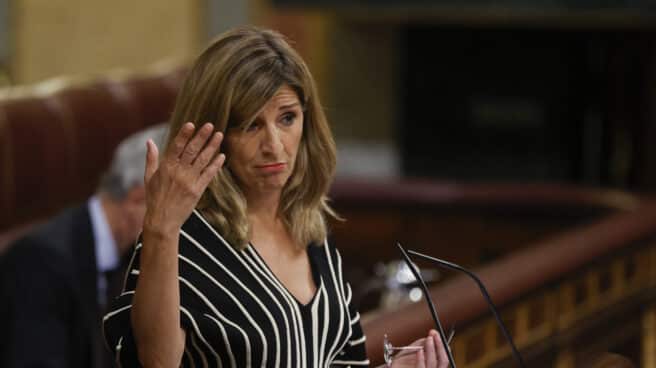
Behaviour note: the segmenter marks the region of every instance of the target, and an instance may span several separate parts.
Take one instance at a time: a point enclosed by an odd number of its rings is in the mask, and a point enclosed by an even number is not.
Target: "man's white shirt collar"
[[[95,195],[88,200],[88,206],[93,232],[95,246],[96,262],[98,272],[101,273],[115,269],[119,266],[120,259],[115,239],[114,239],[105,214],[100,202],[99,197]]]

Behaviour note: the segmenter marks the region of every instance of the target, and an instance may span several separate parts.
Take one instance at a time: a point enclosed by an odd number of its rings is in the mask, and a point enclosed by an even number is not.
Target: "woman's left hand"
[[[409,346],[423,346],[423,348],[415,352],[402,352],[394,356],[391,365],[394,368],[445,368],[449,366],[449,362],[448,357],[440,338],[439,334],[435,330],[431,330],[427,337],[415,341]]]

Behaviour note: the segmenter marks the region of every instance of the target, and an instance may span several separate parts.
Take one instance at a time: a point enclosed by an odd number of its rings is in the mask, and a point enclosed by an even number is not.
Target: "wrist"
[[[145,215],[143,221],[143,230],[144,236],[148,234],[151,238],[152,237],[163,239],[177,237],[180,231],[181,225],[177,223],[173,223],[164,219],[149,211]]]
[[[142,269],[146,268],[154,262],[157,264],[166,263],[167,265],[171,262],[177,263],[179,228],[176,230],[165,230],[160,227],[156,227],[152,228],[144,227],[142,235],[143,240],[142,257]]]
[[[161,241],[163,240],[176,239],[179,235],[180,227],[175,225],[168,225],[156,222],[148,221],[148,219],[144,217],[143,228],[143,232],[142,236],[149,239]]]

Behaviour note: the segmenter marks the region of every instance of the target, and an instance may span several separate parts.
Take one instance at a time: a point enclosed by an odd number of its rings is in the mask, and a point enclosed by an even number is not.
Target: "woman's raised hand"
[[[223,153],[216,155],[223,139],[223,133],[214,131],[214,124],[208,123],[197,129],[192,122],[188,122],[183,125],[162,157],[160,162],[157,146],[152,141],[148,141],[146,165],[144,177],[146,192],[146,202],[147,208],[144,220],[144,227],[159,232],[177,232],[196,206],[201,196],[212,179],[222,167],[225,161],[225,157]]]
[[[431,330],[427,337],[415,341],[409,346],[421,346],[424,348],[414,352],[403,352],[394,356],[391,367],[395,368],[445,368],[449,366],[449,362],[447,354],[444,348],[439,335],[436,330]]]

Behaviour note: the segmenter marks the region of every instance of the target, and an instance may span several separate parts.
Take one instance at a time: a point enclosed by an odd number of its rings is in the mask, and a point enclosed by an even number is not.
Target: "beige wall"
[[[326,98],[329,85],[330,72],[327,68],[327,63],[330,57],[328,49],[328,44],[334,20],[330,13],[320,10],[290,8],[292,9],[277,9],[272,5],[271,0],[249,0],[249,8],[250,22],[255,25],[276,30],[286,36],[291,41],[292,45],[302,57],[309,67],[318,86],[319,92],[322,98]]]
[[[271,5],[270,0],[251,0],[251,17],[253,22],[276,29],[291,38],[295,47],[307,62],[315,77],[328,116],[338,141],[348,140],[366,144],[380,144],[390,146],[392,150],[396,149],[397,140],[395,122],[399,118],[400,94],[398,89],[399,69],[399,49],[398,28],[394,26],[366,24],[341,20],[337,14],[322,10],[296,9],[277,10]]]
[[[274,28],[288,35],[308,63],[316,79],[329,116],[338,139],[343,138],[359,141],[392,144],[396,142],[394,122],[398,117],[397,56],[398,49],[397,30],[393,27],[364,25],[341,21],[333,14],[320,11],[276,10],[270,4],[270,0],[248,0],[246,5],[241,4],[239,16],[226,14],[221,17],[208,15],[206,10],[233,7],[241,0],[219,0],[208,8],[209,0],[19,0],[12,3],[11,15],[12,47],[10,70],[13,84],[31,83],[56,76],[100,74],[119,68],[134,70],[144,69],[153,63],[165,59],[192,59],[208,40],[213,29],[222,29],[222,24],[206,24],[207,20],[227,22],[225,26],[248,22]]]
[[[341,22],[334,22],[330,32],[331,36],[327,46],[329,53],[330,86],[327,102],[327,111],[332,121],[335,133],[338,138],[345,138],[368,142],[376,142],[393,144],[397,140],[395,122],[399,117],[400,96],[398,82],[399,76],[398,53],[399,47],[398,30],[390,26],[360,25]]]
[[[22,0],[13,2],[11,11],[13,51],[10,65],[13,82],[17,84],[29,83],[60,75],[87,75],[117,68],[143,69],[154,62],[169,58],[186,58],[195,56],[204,41],[203,0],[114,0],[110,1],[90,0]]]

